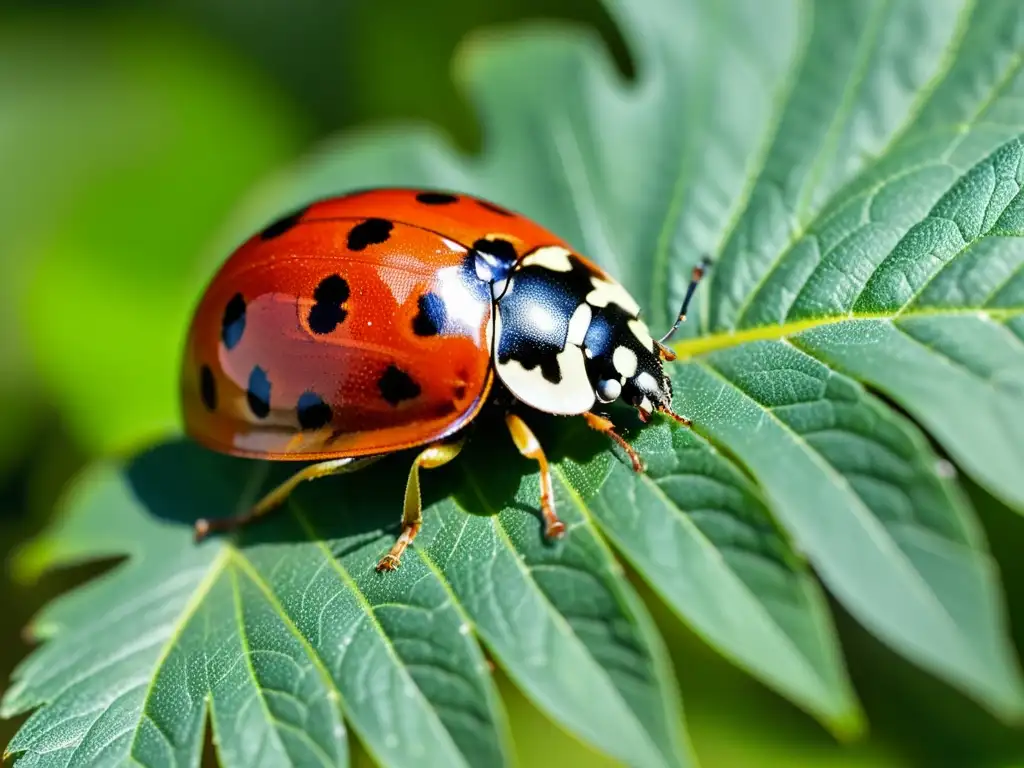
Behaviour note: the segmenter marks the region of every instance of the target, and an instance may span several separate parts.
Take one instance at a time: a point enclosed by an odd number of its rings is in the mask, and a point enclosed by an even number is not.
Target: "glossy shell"
[[[521,402],[549,413],[578,414],[619,397],[648,413],[671,402],[671,386],[636,302],[617,281],[542,226],[489,202],[466,195],[414,189],[378,189],[322,200],[279,220],[245,242],[220,269],[199,303],[188,337],[182,377],[186,430],[199,442],[222,452],[265,458],[306,460],[385,453],[431,442],[458,431],[473,418],[488,397],[495,374]]]
[[[199,303],[188,337],[182,376],[185,428],[197,441],[222,452],[266,458],[310,459],[383,453],[429,442],[458,430],[479,410],[491,387],[490,337],[491,299],[488,286],[475,275],[469,247],[436,231],[435,204],[416,202],[416,193],[383,192],[325,201],[275,223],[242,245],[220,269]],[[451,226],[463,240],[488,232],[487,221],[501,222],[509,216],[475,204],[472,211],[480,221],[476,229]]]

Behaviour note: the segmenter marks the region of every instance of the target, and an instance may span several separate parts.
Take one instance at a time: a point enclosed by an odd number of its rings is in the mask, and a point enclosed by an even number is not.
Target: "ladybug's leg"
[[[549,466],[544,452],[534,434],[520,417],[509,412],[506,416],[506,423],[514,443],[521,454],[525,457],[534,460],[538,463],[540,471],[541,501],[542,513],[545,524],[545,534],[551,538],[557,538],[563,535],[565,531],[565,525],[557,516],[555,512],[552,480]]]
[[[402,554],[418,533],[422,523],[422,503],[419,478],[419,470],[436,468],[448,463],[459,455],[465,440],[451,443],[440,443],[429,446],[420,453],[413,463],[408,477],[405,495],[401,534],[389,552],[378,562],[377,571],[392,570],[399,567]]]
[[[228,517],[211,520],[201,518],[195,522],[195,540],[200,541],[212,531],[226,531],[235,529],[264,515],[279,506],[299,484],[306,481],[333,475],[356,471],[378,460],[380,456],[372,456],[363,458],[345,458],[326,461],[308,466],[297,472],[268,493],[255,505],[245,512]]]
[[[629,443],[616,432],[614,423],[608,418],[592,412],[585,412],[583,416],[588,426],[595,430],[608,436],[620,446],[628,455],[635,471],[638,472],[643,472],[643,465],[639,456]]]
[[[669,416],[684,427],[692,427],[692,421],[676,413],[666,406],[659,406],[656,410]],[[635,404],[637,415],[644,424],[649,423],[651,418],[650,414]]]

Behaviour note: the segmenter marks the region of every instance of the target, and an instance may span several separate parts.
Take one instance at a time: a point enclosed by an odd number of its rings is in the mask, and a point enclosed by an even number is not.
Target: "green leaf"
[[[651,621],[588,520],[566,513],[571,530],[560,553],[553,553],[537,538],[537,521],[526,507],[532,490],[527,477],[519,504],[497,516],[470,513],[493,503],[484,488],[506,489],[520,477],[485,469],[465,501],[446,494],[426,512],[435,523],[394,574],[378,574],[373,567],[390,544],[403,489],[392,482],[396,466],[370,468],[356,477],[327,479],[300,488],[284,513],[244,532],[242,542],[212,540],[195,547],[185,520],[244,506],[288,475],[290,468],[213,456],[187,443],[170,443],[143,454],[125,469],[100,465],[79,483],[58,535],[35,544],[51,562],[132,552],[113,575],[55,603],[36,621],[35,632],[53,639],[21,667],[3,701],[5,717],[48,703],[29,719],[7,751],[24,752],[30,764],[52,754],[61,759],[134,759],[151,765],[192,760],[198,753],[207,703],[224,764],[250,765],[258,754],[273,764],[337,764],[346,755],[345,720],[381,764],[500,765],[510,762],[504,715],[472,630],[474,626],[501,665],[529,692],[610,753],[639,765],[676,765],[685,763],[671,669]],[[340,497],[346,499],[344,516],[330,511]]]
[[[602,438],[565,419],[530,417],[554,466],[556,499],[571,532],[562,545],[545,544],[537,517],[538,476],[499,430],[481,425],[476,449],[426,478],[425,526],[398,573],[379,578],[370,567],[393,538],[409,456],[393,457],[357,475],[322,480],[298,491],[286,512],[229,541],[191,545],[186,524],[207,509],[236,510],[269,481],[246,486],[244,466],[176,443],[156,449],[70,505],[70,519],[35,551],[39,563],[132,552],[120,571],[62,600],[42,617],[51,639],[25,663],[4,703],[9,712],[39,707],[9,748],[30,763],[107,743],[148,750],[151,719],[171,710],[167,700],[210,701],[223,759],[253,743],[342,754],[334,729],[344,719],[383,764],[408,762],[415,744],[429,744],[426,761],[498,764],[509,759],[503,721],[475,638],[535,704],[574,735],[629,764],[675,765],[691,763],[674,679],[662,643],[607,543],[710,645],[845,737],[859,733],[862,719],[814,573],[854,617],[891,647],[1010,721],[1024,715],[1024,687],[1005,624],[999,573],[953,465],[1023,512],[1024,367],[1024,171],[1024,11],[1015,0],[780,1],[769,15],[753,0],[607,0],[638,63],[635,83],[620,78],[595,36],[549,24],[476,38],[457,67],[485,123],[485,153],[466,159],[429,128],[400,128],[343,137],[257,193],[224,233],[224,246],[302,201],[367,185],[420,184],[479,193],[545,223],[618,276],[643,304],[654,329],[671,321],[696,259],[708,251],[715,261],[671,364],[677,410],[693,420],[692,432],[665,422],[620,424],[649,467],[636,477]],[[249,670],[251,724],[218,719],[217,686],[243,697],[218,671],[225,655]],[[269,646],[306,668],[302,725],[280,700]],[[183,715],[157,729],[187,752],[203,718]],[[97,619],[120,605],[141,606],[124,627]],[[366,644],[354,673],[337,658],[357,637]],[[146,658],[134,652],[139,638],[156,639]],[[219,632],[188,633],[204,616]],[[338,709],[311,707],[334,690]],[[229,598],[240,613],[206,609]],[[151,597],[177,585],[174,601]]]
[[[774,525],[760,492],[733,464],[702,439],[683,429],[646,429],[634,443],[647,460],[647,473],[639,475],[615,461],[607,480],[587,502],[616,545],[669,605],[712,645],[786,695],[823,716],[840,734],[851,735],[859,729],[859,711],[851,707],[853,696],[830,638],[831,627],[824,599],[816,582]],[[609,460],[603,456],[586,466],[566,461],[562,466],[566,474],[581,484],[608,469]]]
[[[195,547],[181,518],[202,510],[211,515],[249,503],[270,479],[264,465],[216,458],[187,444],[169,444],[142,455],[123,472],[113,467],[97,467],[75,490],[75,505],[51,556],[70,562],[83,554],[132,552],[131,559],[111,576],[51,606],[38,620],[38,632],[57,636],[15,673],[17,681],[4,698],[7,716],[51,700],[49,707],[32,715],[9,748],[41,762],[47,754],[88,762],[133,759],[146,764],[191,763],[198,757],[208,705],[224,765],[280,764],[331,765],[345,762],[348,750],[344,717],[379,761],[392,765],[502,765],[508,760],[503,717],[483,658],[447,585],[425,561],[410,557],[396,579],[383,579],[374,571],[381,535],[366,532],[366,517],[373,519],[375,487],[370,476],[363,478],[364,519],[346,536],[334,539],[295,502],[292,515],[272,521],[277,536],[244,547],[214,540]],[[345,490],[350,501],[358,504],[358,489]],[[322,494],[324,487],[303,489]]]

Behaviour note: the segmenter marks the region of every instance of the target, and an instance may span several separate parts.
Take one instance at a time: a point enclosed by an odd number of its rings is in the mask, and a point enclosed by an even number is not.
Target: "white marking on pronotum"
[[[647,371],[643,371],[636,377],[636,386],[644,392],[653,393],[658,392],[658,384],[655,378]]]
[[[637,318],[629,321],[628,325],[630,329],[636,337],[644,346],[652,351],[655,351],[655,346],[653,338],[650,333],[648,326],[641,320]]]
[[[623,346],[619,346],[614,351],[612,361],[614,367],[619,374],[626,378],[630,378],[635,375],[637,368],[638,362],[636,354],[631,350]]]
[[[571,252],[560,246],[548,246],[539,248],[525,256],[522,261],[523,266],[535,265],[559,272],[568,272],[572,270],[572,264],[570,258]]]
[[[569,345],[555,356],[561,379],[556,383],[545,378],[539,366],[526,370],[520,362],[514,359],[504,363],[495,360],[498,376],[514,396],[533,407],[553,414],[570,415],[578,414],[589,410],[595,402],[595,394],[586,371],[584,354],[579,346]],[[496,309],[494,319],[496,336],[499,348],[502,335],[502,315],[500,305]]]
[[[586,302],[596,307],[605,307],[612,303],[616,304],[629,313],[635,316],[639,314],[640,308],[634,298],[617,282],[606,280],[596,276],[592,276],[591,281],[593,288],[586,297]]]
[[[584,339],[592,318],[592,312],[591,308],[588,304],[584,303],[577,307],[569,321],[566,343],[575,345],[582,346]]]

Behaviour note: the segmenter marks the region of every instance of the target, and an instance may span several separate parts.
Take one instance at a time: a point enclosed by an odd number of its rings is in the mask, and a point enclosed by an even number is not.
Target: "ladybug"
[[[195,522],[197,541],[213,530],[228,530],[275,509],[303,481],[356,470],[392,452],[420,447],[407,479],[401,534],[376,568],[393,570],[422,525],[419,471],[452,462],[466,442],[466,428],[487,404],[504,392],[510,403],[553,414],[580,416],[623,448],[636,471],[644,469],[638,456],[599,408],[618,400],[634,406],[643,422],[659,411],[688,426],[689,422],[671,410],[672,388],[662,363],[675,357],[665,343],[679,325],[708,261],[696,266],[676,323],[661,339],[652,338],[635,300],[622,285],[551,232],[519,214],[474,196],[427,189],[383,188],[321,199],[276,221],[241,244],[219,269],[198,303],[188,334],[180,380],[186,433],[203,446],[226,454],[268,460],[312,461],[239,516]],[[547,537],[558,538],[565,530],[555,511],[549,466],[542,447],[515,407],[507,407],[503,417],[518,452],[538,463],[541,475],[540,505]]]

